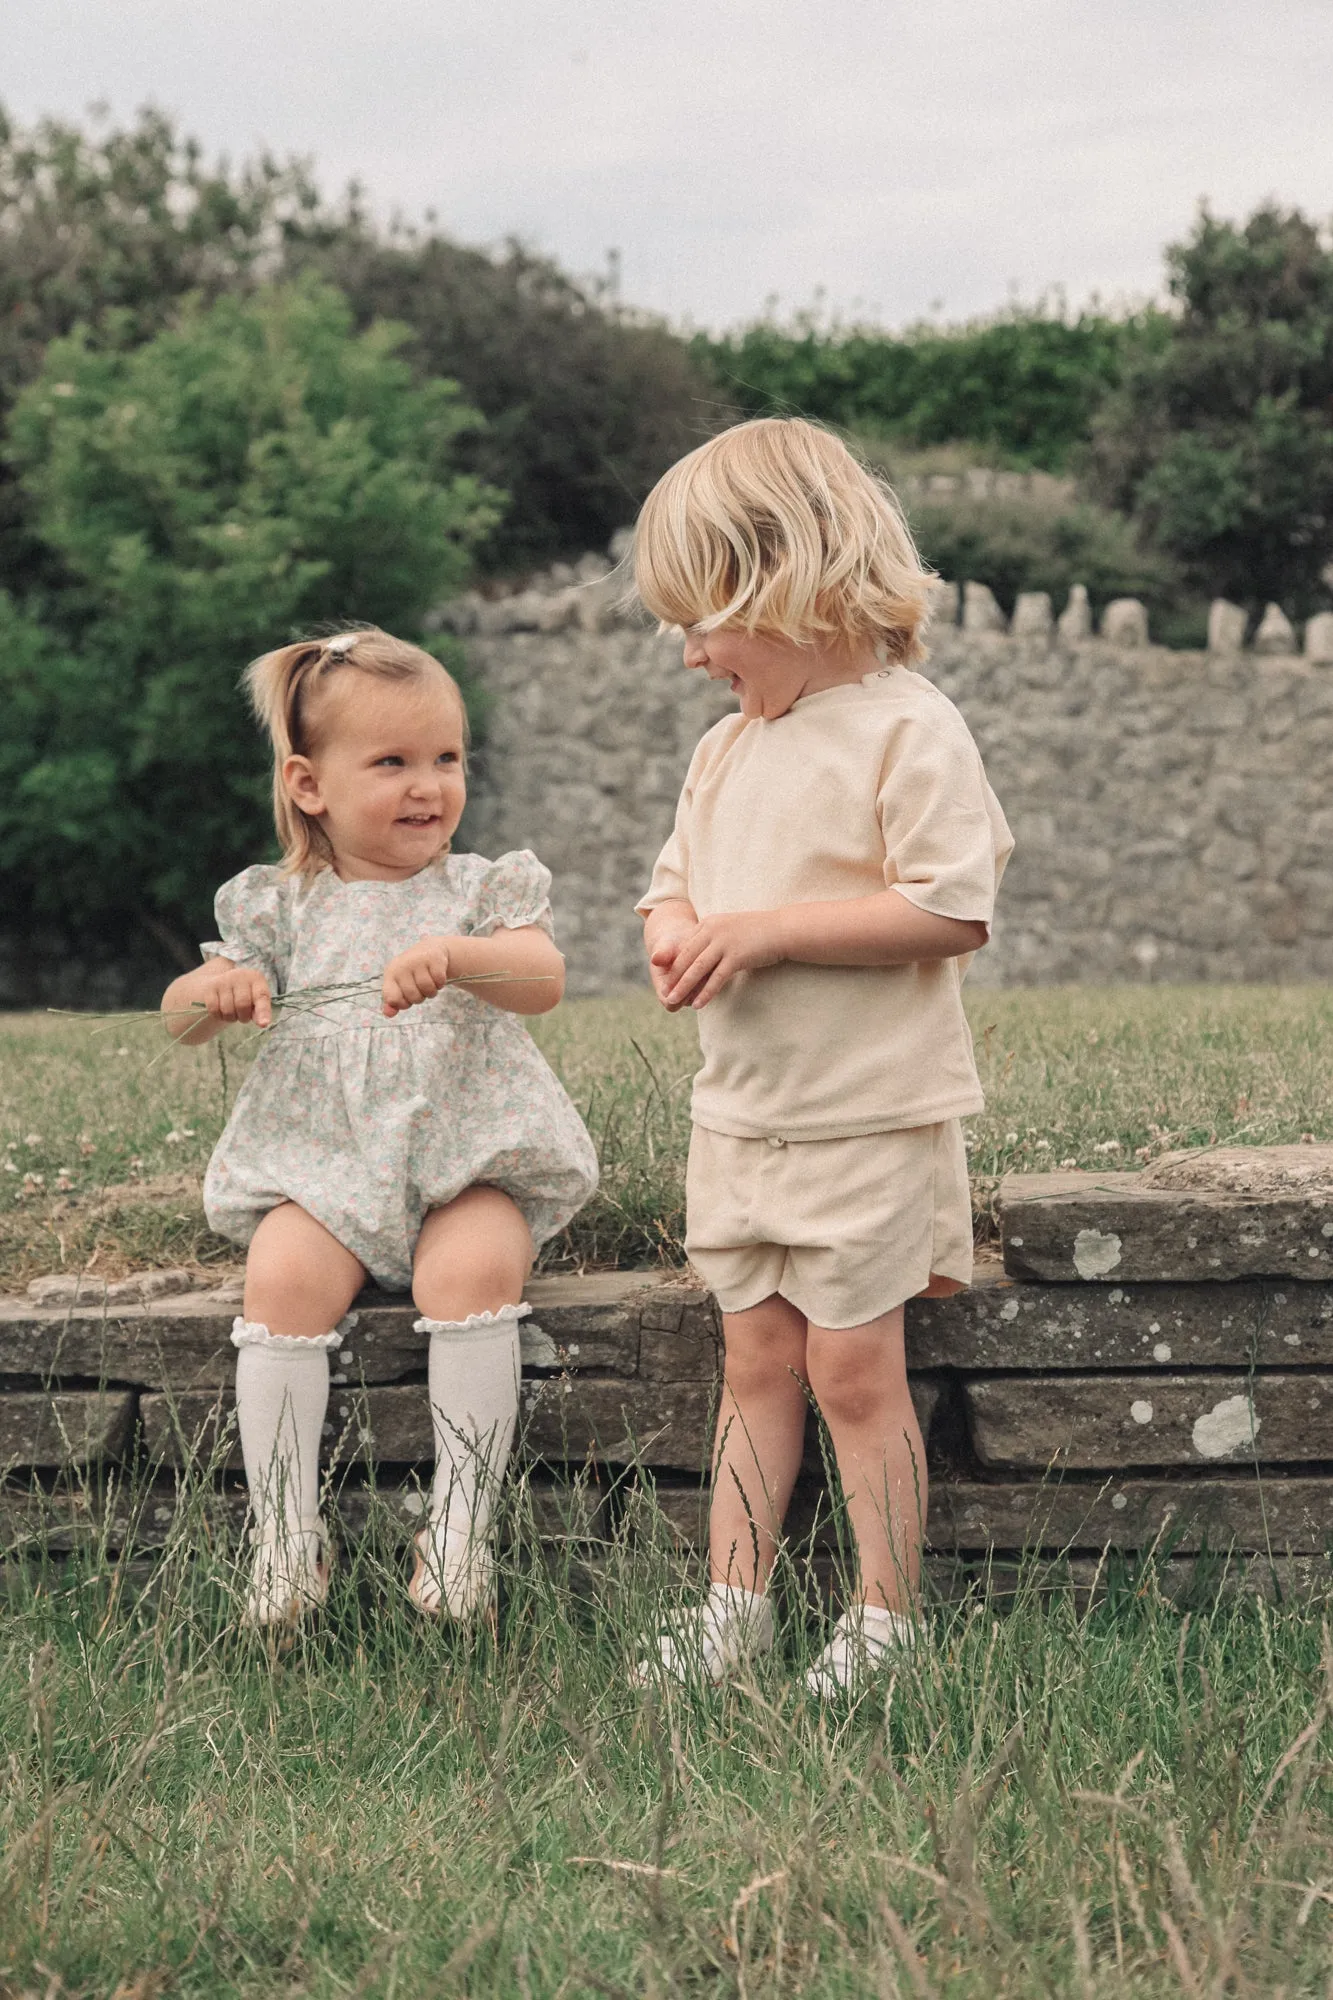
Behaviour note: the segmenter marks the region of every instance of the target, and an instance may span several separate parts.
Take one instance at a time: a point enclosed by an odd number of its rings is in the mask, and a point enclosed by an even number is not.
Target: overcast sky
[[[77,118],[97,98],[122,122],[148,101],[172,113],[211,150],[239,158],[262,147],[311,155],[330,191],[357,177],[382,211],[435,212],[447,233],[478,244],[517,234],[582,275],[605,270],[608,249],[621,252],[623,298],[680,322],[722,327],[758,314],[775,294],[784,313],[823,297],[834,312],[897,325],[927,314],[959,318],[1061,286],[1072,301],[1145,297],[1160,287],[1160,246],[1188,230],[1200,196],[1222,214],[1242,215],[1269,194],[1323,216],[1333,209],[1333,0],[784,0],[291,0],[0,0],[0,101],[23,123],[46,111]]]

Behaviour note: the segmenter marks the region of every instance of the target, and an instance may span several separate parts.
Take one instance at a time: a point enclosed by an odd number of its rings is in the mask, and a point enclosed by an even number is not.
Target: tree
[[[81,330],[51,344],[42,373],[15,405],[10,451],[45,551],[63,586],[0,599],[0,697],[8,722],[0,752],[0,862],[12,926],[46,917],[94,923],[105,932],[144,927],[188,951],[219,881],[272,846],[266,755],[236,687],[244,662],[299,630],[363,619],[413,634],[429,606],[463,582],[471,548],[492,529],[502,496],[456,468],[458,440],[476,419],[447,380],[418,384],[400,353],[406,330],[381,322],[356,335],[346,303],[334,290],[309,281],[188,307],[178,324],[130,351],[100,348]]]
[[[1190,240],[1167,249],[1169,288],[1177,309],[1165,337],[1130,350],[1123,379],[1095,420],[1087,477],[1105,499],[1136,514],[1151,542],[1181,563],[1193,587],[1256,607],[1270,599],[1303,616],[1330,600],[1324,572],[1333,554],[1333,234],[1297,212],[1266,204],[1239,226],[1202,211]]]
[[[481,478],[503,485],[512,502],[480,560],[488,567],[509,571],[605,545],[615,528],[633,520],[650,487],[675,459],[708,436],[720,420],[715,383],[682,341],[653,319],[623,313],[515,243],[496,257],[434,237],[401,233],[390,241],[351,226],[322,246],[292,244],[291,259],[311,264],[349,296],[361,325],[383,313],[413,328],[411,356],[423,377],[442,373],[455,379],[488,421],[465,442],[466,462]]]

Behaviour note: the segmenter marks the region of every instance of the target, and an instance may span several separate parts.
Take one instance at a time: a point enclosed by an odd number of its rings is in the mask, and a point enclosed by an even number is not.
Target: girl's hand
[[[251,1022],[260,1029],[270,1027],[272,1020],[271,990],[262,973],[253,968],[229,966],[203,977],[198,992],[209,1014],[224,1024]]]
[[[780,911],[762,911],[724,913],[704,918],[691,933],[674,946],[663,1003],[673,1012],[687,1003],[697,1010],[706,1005],[736,973],[777,964],[786,956],[780,930]]]
[[[443,989],[449,978],[449,938],[426,938],[392,960],[384,972],[382,995],[384,1016],[393,1018],[400,1012],[434,997]]]

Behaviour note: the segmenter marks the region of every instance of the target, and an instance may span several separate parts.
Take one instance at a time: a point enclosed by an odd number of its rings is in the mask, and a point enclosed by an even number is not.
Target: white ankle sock
[[[252,1510],[261,1532],[282,1521],[293,1528],[318,1522],[320,1441],[329,1395],[328,1350],[342,1338],[338,1330],[312,1338],[273,1335],[265,1324],[235,1319],[231,1339],[237,1349],[236,1398],[239,1429]]]
[[[429,1520],[421,1546],[426,1569],[416,1588],[422,1609],[433,1612],[444,1606],[455,1616],[464,1617],[489,1595],[493,1566],[488,1543],[496,1496],[510,1455],[519,1404],[520,1356],[519,1321],[531,1308],[511,1305],[454,1322],[420,1318],[415,1330],[430,1334],[428,1380],[436,1456]]]

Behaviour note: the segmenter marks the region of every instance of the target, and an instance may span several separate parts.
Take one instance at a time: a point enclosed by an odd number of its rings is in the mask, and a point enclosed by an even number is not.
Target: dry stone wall
[[[1272,605],[1247,648],[1245,613],[1235,606],[1214,606],[1209,652],[1177,652],[1149,644],[1144,607],[1129,599],[1106,606],[1095,634],[1085,592],[1076,589],[1058,620],[1043,593],[1025,593],[1008,623],[989,589],[939,585],[927,674],[957,703],[973,731],[1018,840],[991,947],[976,959],[971,978],[984,984],[1333,978],[1333,614],[1309,620],[1303,639]],[[618,582],[595,556],[546,586],[491,603],[465,598],[451,613],[489,698],[490,717],[462,840],[486,854],[528,845],[553,869],[558,927],[574,993],[602,992],[643,978],[639,924],[632,911],[668,829],[689,756],[702,731],[735,706],[726,689],[682,669],[679,644],[622,611]]]
[[[1333,1148],[1289,1148],[1293,1160],[1250,1153],[1248,1175],[1174,1187],[1143,1173],[1010,1177],[998,1199],[1003,1258],[982,1264],[975,1289],[948,1299],[911,1301],[906,1319],[909,1381],[929,1453],[931,1574],[946,1589],[981,1571],[993,1582],[1032,1551],[1090,1578],[1106,1550],[1169,1553],[1171,1578],[1186,1584],[1201,1553],[1227,1554],[1258,1583],[1329,1589],[1333,1576]],[[238,1532],[246,1511],[232,1403],[234,1356],[228,1336],[240,1289],[146,1297],[69,1278],[37,1281],[28,1297],[0,1303],[0,1559],[79,1549],[148,1553],[170,1540],[186,1470],[223,1531]],[[720,1355],[715,1302],[688,1274],[644,1271],[535,1279],[528,1292],[519,1462],[538,1530],[586,1549],[635,1527],[670,1531],[686,1551],[700,1547]],[[409,1302],[371,1293],[360,1300],[336,1354],[325,1444],[340,1534],[355,1538],[373,1515],[404,1539],[420,1518],[432,1447],[424,1341]],[[813,1427],[789,1532],[827,1554],[831,1516]]]

